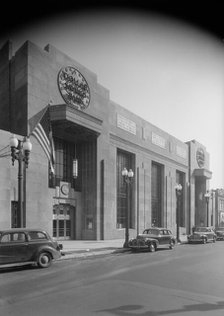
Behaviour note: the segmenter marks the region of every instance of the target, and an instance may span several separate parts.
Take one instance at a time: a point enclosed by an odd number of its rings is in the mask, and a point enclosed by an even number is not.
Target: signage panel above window
[[[186,159],[187,157],[187,153],[186,149],[177,145],[176,148],[176,154],[180,157]]]
[[[160,147],[165,149],[166,145],[166,140],[164,138],[157,134],[153,132],[152,133],[152,143]]]
[[[130,120],[119,114],[117,114],[117,127],[118,127],[132,134],[136,135],[136,123]]]

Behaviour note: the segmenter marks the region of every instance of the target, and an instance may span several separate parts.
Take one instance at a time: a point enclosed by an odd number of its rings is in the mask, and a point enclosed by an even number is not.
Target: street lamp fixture
[[[19,227],[23,227],[25,226],[24,219],[25,219],[23,209],[22,190],[23,170],[23,163],[25,164],[24,167],[28,169],[29,159],[30,153],[32,149],[32,145],[29,139],[29,138],[26,137],[22,140],[24,141],[18,140],[15,136],[14,134],[10,139],[11,154],[12,160],[12,164],[14,167],[14,163],[16,159],[18,162],[18,207],[19,221],[18,225]],[[24,204],[26,203],[25,198],[24,196]]]
[[[126,224],[125,237],[125,241],[123,247],[126,248],[128,247],[129,235],[129,225],[130,207],[130,188],[134,175],[134,173],[131,168],[129,171],[125,168],[122,171],[122,175],[125,183],[126,183],[127,200],[126,215]]]
[[[176,197],[176,225],[177,223],[176,236],[177,242],[180,242],[179,234],[180,220],[179,211],[180,213],[180,205],[182,190],[182,186],[181,184],[177,184],[175,187]]]
[[[204,195],[206,201],[207,209],[207,228],[209,225],[209,200],[211,195],[210,194],[208,190]]]
[[[214,204],[215,194],[215,190],[211,190],[211,193],[212,207],[211,222],[211,226],[214,226]]]

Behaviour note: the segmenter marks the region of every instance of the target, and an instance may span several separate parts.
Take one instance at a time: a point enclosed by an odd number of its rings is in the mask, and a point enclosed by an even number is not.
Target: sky
[[[195,139],[205,146],[210,155],[210,170],[213,174],[210,183],[210,188],[224,188],[224,123],[224,43],[209,32],[176,18],[148,12],[109,10],[111,11],[88,11],[80,13],[73,12],[54,15],[23,27],[17,31],[11,30],[0,38],[0,46],[9,38],[13,43],[14,51],[28,39],[43,48],[49,43],[92,71],[97,74],[98,82],[110,91],[110,99],[184,142]]]

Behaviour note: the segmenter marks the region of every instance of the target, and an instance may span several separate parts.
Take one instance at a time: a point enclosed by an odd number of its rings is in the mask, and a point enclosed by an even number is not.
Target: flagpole
[[[36,115],[30,119],[29,120],[28,129],[29,133],[28,134],[30,138],[30,136],[38,123],[42,120],[47,111],[50,107],[49,103],[48,105],[44,106],[46,107],[41,110],[43,111],[39,118],[35,120],[34,117],[35,119],[37,115]],[[39,114],[41,112],[40,110]],[[32,125],[32,126],[29,125],[33,124]],[[34,120],[34,124],[33,122]]]
[[[30,119],[29,123],[30,127],[30,135],[33,135],[38,141],[40,145],[44,151],[49,161],[51,172],[54,173],[54,160],[55,162],[54,146],[50,116],[50,104],[48,104],[43,110],[40,115],[40,112]]]

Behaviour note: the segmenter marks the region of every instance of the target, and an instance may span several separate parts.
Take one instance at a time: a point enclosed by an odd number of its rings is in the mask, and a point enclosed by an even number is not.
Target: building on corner
[[[97,82],[97,75],[53,46],[48,45],[43,49],[28,40],[13,55],[11,42],[7,42],[0,50],[0,108],[1,112],[0,123],[0,147],[1,163],[0,197],[1,211],[0,228],[14,227],[19,223],[17,165],[11,166],[9,140],[12,133],[21,139],[25,136],[29,136],[33,146],[26,175],[24,189],[24,227],[41,227],[48,230],[50,234],[59,239],[83,239],[96,240],[124,238],[127,198],[125,184],[121,173],[124,167],[135,172],[130,194],[130,237],[152,225],[169,227],[175,234],[178,228],[181,234],[189,234],[193,225],[202,225],[206,223],[206,204],[204,195],[208,188],[212,173],[209,169],[209,154],[204,146],[195,140],[183,142],[112,101],[108,90]],[[37,138],[32,133],[32,126],[39,122],[48,105],[55,150],[55,173],[51,172],[49,161]],[[182,188],[179,203],[177,203],[176,184],[180,184]],[[6,147],[9,155],[2,154]]]

